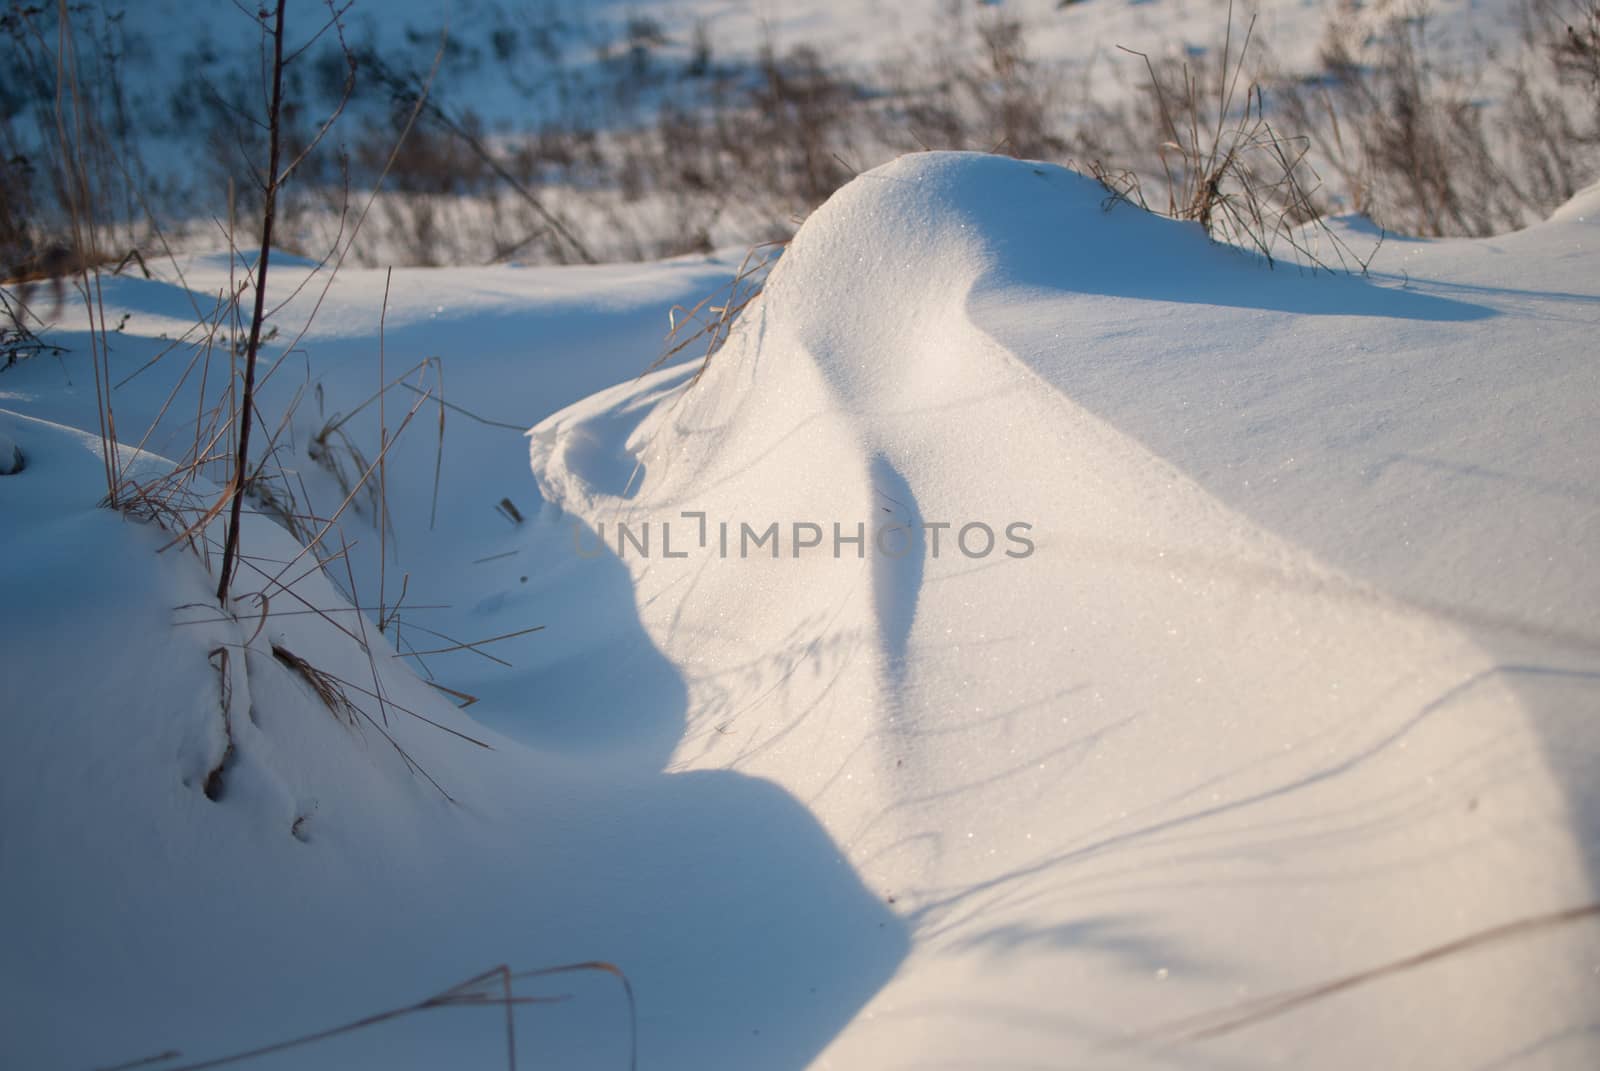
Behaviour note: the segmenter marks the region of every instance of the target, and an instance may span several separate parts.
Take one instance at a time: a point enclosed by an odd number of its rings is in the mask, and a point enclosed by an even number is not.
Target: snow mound
[[[1553,212],[1550,218],[1552,222],[1573,222],[1593,224],[1600,220],[1600,180],[1579,191],[1568,201]]]
[[[777,781],[812,808],[861,874],[913,927],[911,959],[824,1055],[820,1066],[1168,1065],[1465,1067],[1533,1051],[1551,1066],[1591,1066],[1600,996],[1595,928],[1531,936],[1429,966],[1177,1052],[1149,1047],[1160,1024],[1378,965],[1501,923],[1590,900],[1595,860],[1596,646],[1597,475],[1597,371],[1581,355],[1596,256],[1556,269],[1544,257],[1580,245],[1560,219],[1495,243],[1405,243],[1364,278],[1284,271],[1109,198],[1091,179],[1048,165],[964,154],[923,154],[863,174],[812,215],[784,255],[762,296],[692,388],[675,369],[600,393],[534,428],[531,457],[543,496],[570,511],[580,543],[631,571],[642,623],[690,693],[677,767],[733,768]]]

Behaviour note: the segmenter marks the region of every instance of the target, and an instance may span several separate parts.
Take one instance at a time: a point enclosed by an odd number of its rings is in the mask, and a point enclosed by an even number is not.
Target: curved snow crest
[[[1387,402],[1430,373],[1409,354],[1511,319],[1477,287],[1428,289],[1282,271],[1106,197],[1092,180],[1048,165],[960,154],[922,154],[860,176],[810,217],[764,291],[693,389],[661,395],[641,420],[636,404],[672,385],[673,372],[601,393],[534,430],[539,480],[587,523],[779,525],[777,553],[719,554],[715,539],[680,558],[626,553],[642,622],[689,687],[688,724],[675,765],[736,768],[777,781],[813,809],[869,884],[892,897],[916,929],[913,959],[823,1057],[825,1067],[908,1066],[935,1057],[957,1064],[1096,1062],[1102,1047],[1161,1022],[1367,967],[1509,920],[1591,897],[1565,796],[1526,717],[1514,673],[1452,619],[1383,574],[1341,568],[1369,553],[1404,562],[1379,533],[1410,497],[1461,510],[1471,489],[1440,499],[1419,477],[1371,502],[1344,488],[1337,435],[1356,443],[1368,485],[1372,451],[1393,446]],[[1595,1027],[1594,935],[1568,934],[1459,960],[1189,1053],[1246,1066],[1467,1066],[1533,1047],[1554,1066],[1589,1066]],[[915,557],[802,546],[796,526],[911,525],[926,531]],[[1029,525],[1035,553],[966,555],[949,538],[970,523]],[[1385,378],[1346,355],[1375,345],[1407,356]],[[1321,499],[1320,478],[1371,512],[1363,529]],[[1357,373],[1354,388],[1301,398],[1292,386]],[[1327,433],[1311,455],[1287,451],[1300,425]],[[633,458],[626,495],[585,478],[619,472]],[[1140,1067],[1172,1056],[1134,1051],[1117,1063]],[[1332,534],[1310,542],[1298,519],[1309,517]],[[947,525],[938,555],[928,525]]]

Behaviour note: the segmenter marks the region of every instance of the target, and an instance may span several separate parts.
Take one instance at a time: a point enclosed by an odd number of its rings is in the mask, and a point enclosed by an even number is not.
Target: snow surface
[[[0,906],[11,923],[0,971],[0,1036],[7,1066],[94,1068],[179,1047],[190,1060],[224,1054],[418,1000],[488,968],[606,959],[625,969],[637,994],[642,1068],[1217,1067],[1592,1067],[1600,1053],[1600,930],[1592,923],[1534,933],[1396,975],[1212,1040],[1173,1042],[1161,1025],[1404,957],[1495,924],[1592,901],[1599,839],[1600,369],[1596,367],[1598,187],[1531,230],[1484,241],[1384,243],[1367,278],[1284,271],[1122,204],[1073,172],[999,157],[924,153],[862,175],[810,218],[703,377],[682,364],[643,376],[672,303],[690,304],[731,269],[727,258],[611,268],[401,271],[390,282],[384,346],[390,371],[438,354],[450,410],[437,526],[428,528],[437,444],[428,409],[390,454],[391,555],[381,580],[373,518],[357,517],[348,588],[391,605],[409,572],[399,643],[442,647],[409,622],[464,640],[547,626],[491,648],[509,667],[460,651],[423,660],[442,683],[482,698],[464,713],[419,681],[320,572],[278,589],[249,572],[232,619],[217,613],[204,567],[155,528],[102,509],[91,377],[74,310],[63,311],[67,357],[35,358],[0,375],[0,427],[29,463],[1,481]],[[287,438],[312,504],[326,516],[343,492],[305,453],[312,431],[372,394],[383,272],[346,272],[262,402],[267,419],[306,393]],[[261,1062],[282,1067],[505,1066],[499,1010],[455,1008]],[[517,1014],[525,1064],[626,1067],[626,1012],[613,979],[574,977],[524,991],[576,998]],[[117,379],[142,366],[231,278],[226,258],[199,258],[170,281],[111,280],[106,299]],[[386,728],[453,800],[408,769],[374,724],[342,725],[270,651],[274,643],[391,700]],[[118,391],[120,427],[148,424],[182,369],[165,358]],[[912,554],[832,554],[832,526],[921,530]],[[780,527],[780,554],[718,555],[717,522]],[[244,542],[265,568],[298,552],[287,534],[257,517]],[[968,558],[955,539],[973,521],[1001,533],[993,553]],[[202,789],[224,754],[222,695],[234,748],[215,802]],[[345,427],[371,456],[379,417],[370,407]],[[793,554],[795,523],[817,524],[825,544]],[[172,455],[187,430],[176,421],[146,447]],[[1008,558],[1010,524],[1024,523],[1034,552]],[[652,524],[651,555],[616,541]],[[1355,219],[1335,223],[1353,244],[1375,240]],[[310,310],[310,290],[282,314],[290,326]],[[287,296],[307,267],[273,276]]]

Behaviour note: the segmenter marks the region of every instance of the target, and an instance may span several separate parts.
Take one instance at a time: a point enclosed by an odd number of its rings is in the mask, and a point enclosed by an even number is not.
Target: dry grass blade
[[[1600,902],[1529,917],[1482,930],[1414,954],[1321,983],[1268,996],[1215,1011],[1169,1023],[1149,1031],[1129,1043],[1162,1039],[1172,1042],[1195,1041],[1218,1037],[1287,1013],[1308,1004],[1451,956],[1532,933],[1600,917]]]
[[[484,646],[544,630],[546,625],[534,626],[475,641],[465,642],[454,642],[450,637],[426,628],[414,625],[410,626],[451,642],[449,646],[425,650],[410,650],[404,653],[406,657],[416,657],[464,651],[470,651],[505,666],[511,666],[508,662],[488,654],[479,649]]]
[[[432,680],[424,680],[423,683],[457,700],[457,709],[466,709],[479,701],[478,697],[449,687]]]
[[[507,1068],[515,1068],[516,1055],[515,1008],[522,1006],[557,1003],[570,999],[564,996],[517,996],[514,991],[514,982],[580,972],[605,973],[618,979],[623,988],[629,1015],[630,1071],[637,1069],[637,1006],[631,983],[620,967],[601,961],[592,961],[514,973],[508,965],[499,965],[416,1003],[383,1011],[340,1025],[228,1055],[169,1068],[165,1071],[203,1071],[241,1063],[318,1043],[431,1010],[468,1007],[501,1007],[505,1012]],[[104,1070],[123,1071],[181,1058],[181,1052],[173,1050]]]
[[[271,618],[315,615],[327,618],[336,613],[360,613],[375,612],[377,607],[369,605],[357,606],[348,606],[323,609],[319,608],[292,610],[264,610],[251,641],[260,633],[266,619]],[[234,616],[220,611],[218,617],[174,622],[178,626],[230,622],[237,620]],[[407,611],[451,609],[450,604],[418,604],[407,607]],[[196,608],[204,604],[185,603],[179,605],[176,609]],[[268,600],[257,592],[253,597],[268,605]]]
[[[168,1050],[163,1052],[140,1058],[123,1063],[97,1068],[96,1071],[130,1071],[172,1061],[181,1058],[181,1053],[176,1050]]]
[[[630,1071],[636,1071],[638,1055],[637,1010],[636,998],[627,974],[614,964],[603,961],[589,961],[580,963],[539,969],[512,975],[514,980],[539,978],[571,973],[588,972],[606,973],[616,978],[622,987],[627,1004],[629,1017]]]
[[[460,405],[446,401],[442,396],[437,399],[441,408],[456,412],[482,425],[508,430],[523,434],[528,430],[525,425],[495,420],[474,412]],[[399,382],[398,385],[419,395],[427,393],[409,383]],[[441,432],[443,425],[443,418],[441,414]]]

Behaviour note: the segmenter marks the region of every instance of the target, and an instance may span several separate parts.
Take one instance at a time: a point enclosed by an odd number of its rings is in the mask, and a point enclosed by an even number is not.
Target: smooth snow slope
[[[536,427],[530,441],[540,488],[629,564],[642,624],[689,690],[676,768],[734,769],[779,782],[817,815],[863,877],[912,927],[911,958],[818,1062],[820,1067],[1591,1067],[1600,1057],[1600,932],[1591,922],[1442,960],[1210,1041],[1160,1045],[1148,1035],[1164,1023],[1387,962],[1516,918],[1591,901],[1596,868],[1600,691],[1600,374],[1593,345],[1600,308],[1595,190],[1539,228],[1486,242],[1388,244],[1369,279],[1275,271],[1182,225],[1113,205],[1091,180],[1054,167],[991,157],[928,153],[862,175],[805,223],[755,308],[692,388],[674,370],[597,395]],[[791,548],[792,524],[951,524],[937,558],[926,541],[905,556]],[[964,557],[950,543],[972,521],[1032,524],[1033,555]],[[781,552],[738,559],[738,527],[777,521]],[[656,531],[653,555],[616,540],[617,523]],[[732,557],[719,555],[717,522],[734,530]],[[501,725],[537,745],[540,727]],[[663,554],[662,522],[684,558]]]

